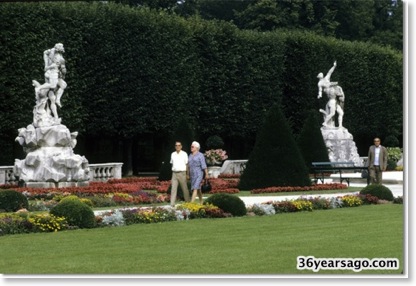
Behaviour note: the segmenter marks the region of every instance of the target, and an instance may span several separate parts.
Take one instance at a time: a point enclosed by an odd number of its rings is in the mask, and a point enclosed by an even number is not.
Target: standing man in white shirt
[[[187,185],[186,174],[188,161],[188,157],[187,153],[182,150],[182,145],[178,140],[175,144],[175,151],[171,154],[171,158],[170,163],[172,164],[171,195],[170,204],[174,208],[177,195],[178,182],[180,184],[184,197],[185,201],[188,202],[190,201],[189,192]]]
[[[368,154],[368,160],[369,164],[368,166],[370,179],[371,184],[382,184],[382,172],[386,170],[387,167],[388,155],[387,149],[383,146],[380,145],[380,138],[374,138],[374,145],[370,146]]]

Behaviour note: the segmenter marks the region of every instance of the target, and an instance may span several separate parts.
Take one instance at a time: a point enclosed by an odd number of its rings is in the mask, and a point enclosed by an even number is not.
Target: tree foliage
[[[355,41],[368,41],[384,45],[389,45],[402,51],[403,41],[403,1],[387,0],[368,0],[364,1],[350,0],[322,0],[318,1],[308,0],[259,0],[237,1],[225,1],[193,0],[191,1],[184,1],[183,5],[179,5],[175,11],[181,15],[187,16],[194,14],[198,14],[205,19],[218,19],[232,22],[242,29],[252,29],[260,31],[271,31],[277,29],[307,29],[323,36],[331,36],[341,39]],[[182,6],[186,6],[187,14],[181,13]]]

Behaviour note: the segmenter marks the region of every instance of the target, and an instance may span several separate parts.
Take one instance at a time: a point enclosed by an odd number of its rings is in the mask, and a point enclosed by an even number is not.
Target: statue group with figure
[[[18,128],[18,135],[15,140],[22,146],[26,155],[26,159],[16,159],[13,168],[13,172],[19,183],[19,185],[27,187],[60,187],[81,186],[88,185],[89,179],[89,171],[88,160],[83,156],[75,154],[73,149],[76,147],[78,132],[71,132],[65,125],[61,124],[61,119],[58,115],[58,107],[61,107],[61,98],[68,84],[64,80],[67,72],[63,55],[65,51],[62,43],[56,43],[54,47],[43,52],[45,82],[42,84],[35,80],[31,80],[35,90],[36,103],[33,109],[33,122],[25,127]]]
[[[59,124],[61,121],[58,115],[57,106],[61,107],[61,98],[67,85],[64,79],[66,72],[65,60],[62,54],[65,52],[63,44],[58,43],[52,48],[44,51],[43,55],[44,61],[45,79],[45,83],[41,84],[37,81],[33,79],[32,83],[35,89],[36,104],[34,110],[34,126],[47,126]]]
[[[344,111],[343,112],[345,97],[344,93],[342,89],[338,84],[338,82],[331,82],[330,79],[331,76],[336,67],[336,60],[331,68],[325,76],[321,73],[318,74],[317,78],[319,78],[318,87],[318,99],[322,97],[322,91],[328,96],[328,101],[325,110],[321,109],[319,111],[324,114],[324,121],[322,125],[325,127],[335,127],[335,114],[338,113],[338,120],[339,128],[342,128],[343,119]]]
[[[325,116],[322,124],[321,131],[327,149],[330,162],[353,162],[357,166],[362,166],[362,161],[359,155],[355,142],[353,141],[353,137],[343,125],[345,95],[341,86],[336,82],[331,81],[331,76],[337,66],[337,62],[334,61],[333,65],[324,77],[323,73],[319,73],[317,77],[319,79],[318,86],[318,99],[322,97],[323,93],[327,95],[328,101],[326,104],[325,110],[319,109],[320,112]],[[337,119],[338,123],[338,127],[336,127],[336,115],[338,115]]]

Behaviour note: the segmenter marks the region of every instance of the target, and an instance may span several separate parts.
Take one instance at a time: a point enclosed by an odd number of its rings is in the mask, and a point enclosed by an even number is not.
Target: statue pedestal
[[[86,181],[82,181],[82,182],[36,182],[23,182],[21,183],[21,187],[34,188],[56,188],[75,187],[79,187],[88,186],[90,182]]]
[[[362,166],[363,164],[358,153],[356,145],[353,140],[353,136],[349,133],[347,129],[342,127],[341,128],[335,127],[321,127],[321,132],[325,143],[327,147],[330,162],[354,162],[354,166]]]
[[[53,126],[37,127],[30,125],[25,128],[19,129],[19,135],[16,139],[23,147],[27,154],[24,160],[15,159],[14,174],[19,180],[19,184],[29,187],[66,187],[88,185],[89,177],[89,173],[88,160],[83,156],[74,154],[73,149],[76,144],[76,140],[77,132],[71,133],[65,125],[58,124]]]
[[[220,176],[221,167],[219,166],[209,166],[207,167],[208,169],[208,173],[210,178],[218,178],[219,174]]]

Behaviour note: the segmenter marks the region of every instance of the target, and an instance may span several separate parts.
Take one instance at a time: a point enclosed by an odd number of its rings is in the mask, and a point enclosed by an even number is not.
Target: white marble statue
[[[322,97],[322,93],[325,93],[328,97],[328,101],[325,110],[320,109],[319,111],[324,114],[324,121],[321,128],[321,132],[326,145],[330,162],[353,162],[357,166],[362,166],[362,161],[359,156],[356,145],[353,139],[353,137],[343,125],[344,106],[345,96],[343,90],[338,84],[338,82],[331,82],[331,76],[335,69],[337,64],[335,61],[332,67],[325,76],[321,73],[318,74],[317,78],[319,78],[318,87],[319,92],[318,95],[318,99]],[[338,120],[339,126],[335,127],[335,114],[338,113]]]
[[[26,158],[22,160],[15,159],[14,170],[14,174],[18,179],[20,184],[29,187],[62,187],[87,185],[89,180],[89,171],[88,160],[83,156],[78,155],[74,153],[73,149],[76,145],[78,132],[71,132],[65,125],[61,124],[61,118],[58,117],[57,106],[61,106],[60,99],[67,85],[64,79],[66,72],[65,61],[62,55],[64,49],[62,43],[57,43],[54,48],[44,51],[45,69],[45,83],[41,84],[37,81],[33,79],[32,83],[35,88],[36,104],[33,111],[33,123],[24,128],[18,128],[18,135],[15,140],[22,146],[26,154]]]
[[[61,107],[61,103],[60,101],[67,84],[64,79],[67,71],[66,70],[65,61],[62,54],[65,52],[63,44],[58,43],[51,49],[45,50],[43,54],[44,59],[45,83],[41,84],[35,80],[32,81],[34,88],[35,86],[36,105],[34,111],[34,126],[49,126],[51,125],[60,124],[60,118],[58,117],[57,106]]]
[[[318,74],[317,78],[319,78],[318,87],[319,92],[318,95],[318,99],[322,97],[322,91],[328,96],[328,101],[325,110],[321,109],[320,108],[320,112],[324,114],[324,121],[322,125],[325,127],[335,127],[335,122],[334,117],[337,112],[338,114],[338,118],[339,128],[342,128],[343,117],[344,113],[343,109],[345,98],[342,88],[338,84],[338,82],[331,82],[330,78],[336,66],[336,60],[333,66],[324,77],[322,72]]]

